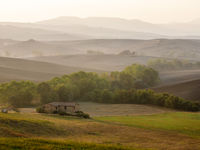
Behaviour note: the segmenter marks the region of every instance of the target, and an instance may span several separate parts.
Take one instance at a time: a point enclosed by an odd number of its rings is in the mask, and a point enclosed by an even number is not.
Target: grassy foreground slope
[[[119,123],[108,116],[107,121],[104,117],[100,117],[92,119],[83,119],[53,115],[28,113],[22,114],[18,113],[8,114],[4,114],[0,113],[0,149],[32,149],[68,149],[112,149],[128,149],[127,146],[138,150],[142,149],[171,150],[196,150],[200,149],[200,128],[199,121],[200,114],[196,113],[178,113],[174,113],[153,115],[133,116],[128,118],[129,122],[126,123],[125,117],[115,117],[122,121]],[[150,127],[155,123],[155,127]],[[136,121],[137,125],[133,125]],[[172,127],[176,125],[176,129]],[[184,129],[184,133],[180,131]],[[176,119],[173,119],[174,115]]]
[[[58,150],[62,149],[69,150],[136,150],[136,149],[125,147],[119,146],[114,146],[95,144],[84,143],[72,142],[68,142],[60,140],[49,140],[39,139],[35,139],[11,138],[1,138],[0,141],[0,149],[13,150],[27,149],[28,150]],[[143,149],[139,149],[141,150]],[[140,150],[138,149],[137,150]]]

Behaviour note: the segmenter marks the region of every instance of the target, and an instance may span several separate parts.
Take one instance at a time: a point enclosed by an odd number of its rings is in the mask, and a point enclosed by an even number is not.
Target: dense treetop
[[[193,102],[184,100],[184,99],[167,94],[158,94],[151,90],[145,90],[145,88],[151,87],[155,85],[159,82],[159,76],[158,72],[151,68],[143,65],[133,64],[133,65],[126,67],[123,71],[119,72],[117,71],[115,72],[99,74],[91,72],[83,72],[83,71],[74,73],[60,77],[53,78],[53,79],[45,82],[37,83],[32,82],[28,81],[22,81],[18,82],[14,81],[8,83],[0,84],[0,103],[12,105],[18,107],[22,107],[33,106],[37,105],[44,104],[55,101],[87,101],[103,103],[118,103],[141,104],[147,104],[158,105],[163,107],[167,107],[177,109],[191,111],[198,111],[200,108],[200,104]]]

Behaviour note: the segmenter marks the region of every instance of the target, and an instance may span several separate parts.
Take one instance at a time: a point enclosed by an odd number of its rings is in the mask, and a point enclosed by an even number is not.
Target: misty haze
[[[142,150],[200,150],[200,144],[200,10],[200,0],[168,0],[164,1],[156,0],[108,0],[66,0],[20,0],[16,1],[4,0],[0,2],[0,139],[0,150],[23,150],[27,149],[40,150]]]

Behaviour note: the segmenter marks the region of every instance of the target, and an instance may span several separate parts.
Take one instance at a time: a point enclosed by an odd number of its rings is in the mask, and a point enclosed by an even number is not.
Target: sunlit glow
[[[174,22],[183,22],[192,20],[200,17],[200,0],[0,0],[0,21],[25,21],[29,22],[42,20],[60,16],[70,16],[87,17],[91,16],[112,17],[118,17],[130,19],[139,19],[155,23]]]

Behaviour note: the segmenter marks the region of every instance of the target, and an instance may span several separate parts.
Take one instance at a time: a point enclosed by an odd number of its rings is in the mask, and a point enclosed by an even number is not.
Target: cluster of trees
[[[198,102],[194,102],[185,100],[182,98],[165,93],[155,93],[154,91],[150,90],[139,90],[132,89],[128,90],[119,90],[114,92],[114,102],[121,103],[140,104],[149,104],[164,107],[181,110],[190,111],[199,111],[200,109],[200,105]]]
[[[4,103],[8,103],[14,106],[19,107],[24,107],[37,105],[44,104],[55,101],[87,101],[103,103],[115,103],[148,104],[156,105],[166,107],[183,110],[192,111],[197,111],[200,109],[200,105],[196,103],[184,100],[184,99],[167,94],[159,94],[154,92],[150,90],[146,90],[143,88],[151,87],[159,82],[159,76],[157,72],[153,69],[142,65],[138,65],[134,64],[134,65],[129,66],[120,72],[115,72],[100,74],[93,73],[79,72],[54,78],[46,82],[35,83],[28,81],[22,81],[18,82],[14,81],[9,83],[5,83],[0,85],[0,101]]]
[[[92,55],[104,55],[104,52],[98,51],[89,50],[88,49],[87,54]]]
[[[12,81],[12,82],[0,84],[0,102],[4,104],[7,103],[8,103],[14,106],[20,107],[27,106],[31,106],[32,104],[33,99],[38,99],[37,92],[36,93],[37,85],[35,83],[28,81],[19,81],[21,82]]]
[[[168,70],[175,70],[180,69],[178,70],[185,69],[199,69],[200,67],[200,62],[190,62],[185,60],[171,59],[173,60],[161,59],[154,59],[156,60],[151,60],[148,62],[148,66],[154,69],[159,71]]]
[[[133,51],[132,53],[130,50],[125,50],[121,52],[117,55],[131,56],[137,55],[135,54],[137,53]]]

